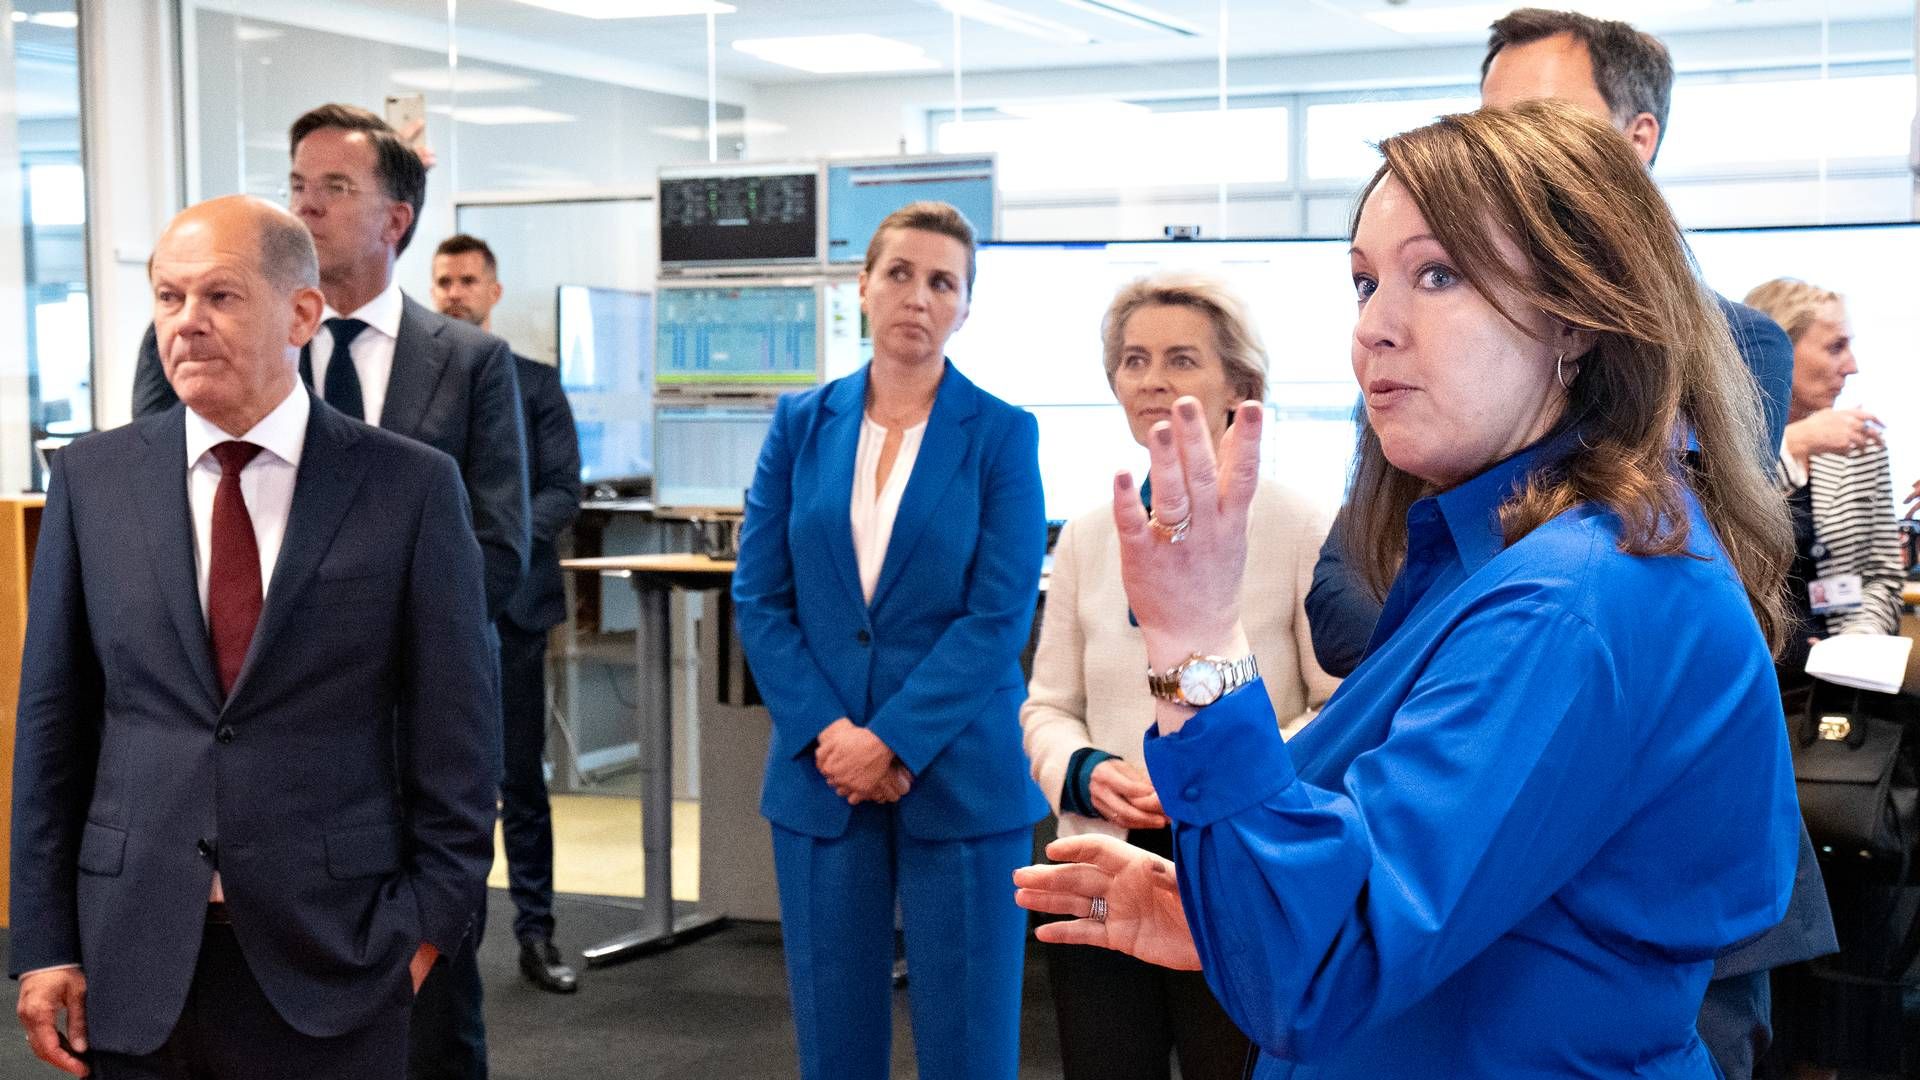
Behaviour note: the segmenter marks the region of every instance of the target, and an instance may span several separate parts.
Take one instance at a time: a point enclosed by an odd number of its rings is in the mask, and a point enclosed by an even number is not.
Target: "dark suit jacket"
[[[1030,826],[1047,814],[1047,803],[1030,777],[1017,713],[1027,694],[1019,656],[1031,632],[1045,538],[1035,418],[978,389],[948,363],[897,513],[871,603],[864,597],[848,512],[867,385],[867,368],[818,389],[781,397],[751,485],[732,587],[742,644],[773,721],[761,810],[776,825],[824,839],[843,834],[852,808],[828,786],[808,750],[820,731],[842,716],[873,731],[915,775],[912,789],[899,803],[899,821],[908,834],[920,839],[963,840]]]
[[[506,606],[504,617],[522,630],[535,633],[544,631],[566,619],[564,589],[555,543],[579,513],[582,490],[578,435],[557,368],[516,355],[515,359],[527,436],[526,445],[531,501],[531,551],[527,573]]]
[[[56,457],[34,567],[15,744],[10,973],[75,962],[86,969],[90,1043],[120,1053],[150,1053],[166,1039],[182,1009],[196,961],[212,874],[219,869],[237,938],[264,993],[293,1028],[319,1038],[348,1032],[409,999],[408,961],[423,939],[450,953],[468,936],[491,860],[497,701],[477,550],[456,468],[445,455],[349,419],[315,400],[284,539],[250,652],[232,693],[223,703],[197,590],[182,407],[79,440]]]
[[[504,608],[526,570],[530,545],[524,427],[512,355],[505,342],[466,323],[445,317],[405,298],[394,359],[379,426],[445,451],[459,464],[472,508],[472,525],[484,555],[488,617],[496,617]],[[171,407],[177,400],[166,380],[151,326],[142,344],[132,401],[136,418]],[[310,370],[303,354],[302,375],[311,386]]]

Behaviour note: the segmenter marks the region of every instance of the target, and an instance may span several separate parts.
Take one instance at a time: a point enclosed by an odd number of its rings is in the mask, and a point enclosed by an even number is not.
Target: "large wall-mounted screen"
[[[832,263],[861,263],[876,227],[889,215],[914,201],[933,200],[949,203],[959,209],[972,224],[980,241],[992,240],[996,229],[995,164],[992,155],[935,156],[831,162],[827,171],[827,260]]]
[[[562,384],[568,396],[578,434],[583,484],[618,484],[652,475],[652,297],[645,292],[567,285],[557,287],[557,350]]]
[[[810,163],[787,166],[759,165],[701,170],[662,170],[659,180],[660,263],[666,270],[762,263],[792,264],[819,262],[819,166]]]
[[[709,285],[659,290],[656,385],[666,389],[699,386],[809,384],[818,380],[818,299],[815,285]]]

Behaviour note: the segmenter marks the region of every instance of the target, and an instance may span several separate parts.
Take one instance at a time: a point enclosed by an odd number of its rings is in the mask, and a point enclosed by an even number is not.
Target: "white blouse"
[[[895,518],[927,425],[926,421],[905,430],[884,489],[875,483],[883,449],[889,430],[864,415],[857,448],[850,512],[853,539],[864,598],[870,603],[883,566]]]

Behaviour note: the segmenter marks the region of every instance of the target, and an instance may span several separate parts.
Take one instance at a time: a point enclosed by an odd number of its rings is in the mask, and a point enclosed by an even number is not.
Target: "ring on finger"
[[[1088,918],[1096,922],[1103,923],[1108,919],[1108,903],[1105,897],[1092,897]]]
[[[1164,538],[1170,543],[1180,543],[1187,533],[1192,521],[1191,513],[1177,522],[1170,524],[1161,521],[1156,513],[1150,512],[1148,523],[1155,533]]]

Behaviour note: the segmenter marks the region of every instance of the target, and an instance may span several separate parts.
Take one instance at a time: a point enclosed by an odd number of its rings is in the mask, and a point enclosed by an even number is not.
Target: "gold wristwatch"
[[[1210,705],[1229,692],[1254,680],[1258,675],[1255,657],[1250,654],[1237,660],[1195,653],[1179,664],[1160,673],[1148,668],[1148,687],[1152,696],[1178,704],[1199,708]]]

